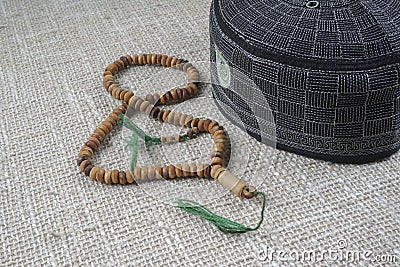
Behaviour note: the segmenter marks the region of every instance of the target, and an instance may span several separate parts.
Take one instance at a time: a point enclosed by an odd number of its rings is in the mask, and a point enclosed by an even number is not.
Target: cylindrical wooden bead
[[[124,102],[129,103],[131,98],[134,96],[134,93],[133,93],[130,91],[126,93],[123,98]]]
[[[100,182],[104,182],[105,170],[101,168],[97,171],[96,176],[96,180]]]
[[[161,166],[157,166],[155,167],[156,179],[161,179],[163,178],[163,174],[162,176],[163,172],[162,173],[163,169]]]
[[[197,126],[199,130],[199,131],[204,132],[205,130],[204,126],[205,120],[201,119],[200,119]]]
[[[104,74],[103,72],[103,77],[109,75],[113,75],[109,70],[105,70]]]
[[[98,134],[100,136],[104,139],[104,138],[106,135],[106,134],[102,129],[98,128],[95,130],[94,129],[94,133]]]
[[[169,165],[168,168],[168,173],[169,179],[174,179],[176,176],[175,169],[174,165]]]
[[[127,183],[126,173],[124,171],[120,171],[118,174],[118,179],[119,183],[123,185]]]
[[[152,54],[147,54],[146,59],[146,63],[148,64],[152,64]]]
[[[80,165],[79,168],[82,173],[87,165],[91,165],[91,161],[89,160],[83,160]]]
[[[175,57],[173,57],[171,61],[171,67],[174,67],[175,66],[178,59]]]
[[[146,180],[149,178],[148,175],[148,168],[146,167],[141,167],[141,179]]]
[[[220,165],[215,165],[211,167],[211,171],[210,174],[212,178],[216,179],[218,178],[218,174],[225,169]]]
[[[148,106],[151,105],[149,101],[143,101],[140,106],[140,108],[139,108],[141,112],[145,112]]]
[[[130,57],[132,57],[133,64],[138,65],[139,65],[139,56],[136,54]]]
[[[136,111],[137,110],[140,110],[140,107],[144,101],[142,98],[139,98],[136,102],[134,107]]]
[[[182,165],[181,164],[177,164],[176,163],[175,168],[176,177],[179,178],[183,177]]]
[[[204,170],[204,177],[209,178],[211,177],[211,172],[210,174],[211,170],[211,166],[209,165],[207,165]]]
[[[113,184],[115,184],[119,183],[119,171],[117,170],[112,170],[111,173],[111,180]]]
[[[168,56],[166,60],[166,65],[167,67],[171,67],[171,64],[173,57]]]
[[[132,184],[134,182],[134,178],[132,172],[129,170],[128,170],[124,173],[126,173],[126,177],[127,183]]]
[[[197,173],[196,173],[198,177],[202,177],[200,178],[204,177],[204,165],[200,163],[196,164]]]
[[[89,174],[89,177],[96,180],[96,176],[99,169],[99,167],[94,166],[91,170]]]
[[[151,64],[153,65],[157,65],[157,55],[156,54],[152,54],[151,59]]]
[[[197,176],[197,168],[196,163],[192,163],[189,165],[190,175],[190,176],[195,177]]]
[[[187,127],[191,127],[192,119],[193,121],[193,116],[192,115],[188,115],[185,119],[185,126]]]
[[[162,55],[161,54],[157,54],[157,65],[161,65]]]
[[[169,178],[168,167],[169,166],[166,165],[162,166],[162,176],[164,179],[168,179]]]
[[[111,63],[111,64],[107,66],[106,71],[109,71],[113,74],[111,75],[115,75],[117,73],[118,69],[118,67],[113,63]]]
[[[193,119],[192,119],[191,123],[191,127],[197,127],[198,126],[199,118],[195,118]]]
[[[88,159],[90,158],[86,155],[82,155],[84,156],[79,156],[77,160],[77,165],[80,166],[83,161]]]
[[[93,165],[89,164],[84,168],[84,173],[86,176],[90,176],[89,175],[93,167]]]
[[[173,120],[173,124],[175,125],[179,125],[180,117],[181,119],[182,114],[178,112],[175,112]]]
[[[156,172],[155,167],[149,166],[151,167],[147,167],[148,171],[148,179],[151,180],[156,179]]]
[[[161,61],[161,65],[166,66],[166,61],[168,57],[167,55],[162,55]]]
[[[223,165],[223,159],[219,157],[216,157],[212,158],[212,159],[210,163],[211,166],[218,165]]]
[[[141,167],[138,167],[136,166],[133,173],[134,175],[134,180],[137,181],[141,180],[142,179],[141,174]]]
[[[182,163],[182,167],[183,177],[190,177],[191,175],[190,171],[190,167],[189,164],[185,164],[187,163],[183,164]]]
[[[105,173],[104,178],[104,182],[107,184],[112,184],[111,176],[112,170],[106,170]]]
[[[224,168],[220,168],[224,170],[218,173],[217,179],[219,183],[228,189],[235,194],[240,197],[242,197],[242,193],[244,188],[248,186],[248,185],[243,182],[235,176],[229,171]]]

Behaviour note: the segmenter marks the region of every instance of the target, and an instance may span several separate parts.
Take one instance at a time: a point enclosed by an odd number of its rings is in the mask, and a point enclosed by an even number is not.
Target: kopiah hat
[[[272,110],[276,131],[277,147],[303,155],[337,162],[358,163],[368,162],[389,156],[400,149],[400,1],[368,0],[321,0],[317,1],[295,0],[213,0],[210,12],[211,61],[217,63],[212,68],[213,94],[223,114],[260,141],[271,138],[268,128],[272,126],[266,115],[268,109]],[[252,81],[258,90],[226,70],[222,71],[221,64],[240,71]],[[228,106],[239,114],[240,123],[222,107]]]

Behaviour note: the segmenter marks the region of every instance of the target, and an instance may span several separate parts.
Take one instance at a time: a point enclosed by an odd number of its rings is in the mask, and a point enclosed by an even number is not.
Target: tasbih
[[[198,86],[200,79],[199,72],[190,62],[176,57],[158,54],[137,54],[123,56],[107,66],[103,75],[103,87],[116,99],[124,102],[114,109],[109,115],[94,131],[79,152],[77,162],[81,172],[93,179],[108,184],[131,184],[152,179],[170,179],[191,177],[212,178],[216,180],[239,197],[250,198],[261,195],[263,199],[263,204],[261,214],[261,219],[256,227],[250,228],[214,214],[208,209],[193,201],[178,199],[178,207],[190,213],[203,217],[218,227],[221,231],[229,233],[239,233],[251,231],[258,229],[262,223],[265,206],[265,195],[236,177],[225,167],[224,158],[229,140],[225,129],[215,120],[194,117],[190,115],[159,108],[163,105],[170,105],[190,99],[198,93]],[[208,164],[196,163],[187,163],[158,166],[136,166],[137,153],[136,149],[137,138],[142,138],[145,142],[160,143],[167,143],[182,142],[195,137],[202,133],[208,133],[212,135],[214,143],[210,156],[211,160]],[[187,73],[189,79],[185,87],[172,89],[160,95],[157,93],[149,94],[144,97],[137,96],[129,90],[121,88],[115,76],[119,72],[131,66],[142,66],[151,65],[173,68]],[[129,170],[124,171],[116,170],[106,170],[93,164],[91,160],[94,153],[104,139],[117,125],[124,125],[133,132],[131,144],[135,148]],[[187,132],[182,135],[178,134],[158,137],[151,136],[147,134],[130,120],[125,114],[128,106],[146,114],[147,116],[160,122],[188,128]]]

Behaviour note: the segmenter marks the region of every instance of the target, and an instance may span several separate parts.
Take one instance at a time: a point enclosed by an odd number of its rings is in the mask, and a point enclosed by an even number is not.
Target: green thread
[[[126,146],[125,144],[125,148],[129,148],[128,147],[132,148],[132,154],[130,162],[130,170],[133,171],[136,166],[137,162],[138,150],[138,136],[146,142],[151,142],[156,144],[161,143],[161,139],[158,137],[151,136],[145,133],[143,130],[130,120],[130,118],[124,114],[122,114],[118,116],[119,119],[117,123],[124,126],[133,132],[129,140],[125,140]],[[187,134],[184,134],[180,136],[182,140],[186,140],[189,138]]]
[[[124,114],[120,114],[122,115],[119,115],[119,119],[118,124],[124,126],[135,133],[142,139],[147,142],[160,143],[161,141],[159,137],[156,137],[148,135],[140,128],[130,120],[131,119]]]
[[[130,170],[133,172],[136,166],[137,162],[138,149],[137,147],[138,139],[138,135],[137,135],[133,133],[132,134],[129,140],[125,140],[126,143],[125,148],[131,147],[132,149],[132,154],[130,162]]]
[[[194,201],[190,200],[182,199],[178,199],[178,207],[192,214],[197,215],[207,220],[211,223],[215,225],[218,229],[225,233],[243,233],[256,230],[260,227],[264,219],[264,212],[265,208],[266,200],[265,194],[261,192],[255,192],[254,195],[255,197],[260,195],[263,199],[263,202],[261,212],[261,217],[257,225],[253,228],[245,226],[241,224],[220,216],[215,214],[205,207]]]

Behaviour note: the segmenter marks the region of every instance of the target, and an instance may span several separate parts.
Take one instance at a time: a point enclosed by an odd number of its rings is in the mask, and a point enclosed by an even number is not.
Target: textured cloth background
[[[272,166],[266,166],[263,172],[264,185],[260,188],[268,195],[265,222],[258,231],[240,235],[223,234],[206,222],[151,197],[142,189],[134,186],[108,186],[93,181],[79,172],[75,160],[79,149],[89,135],[117,104],[101,86],[101,76],[106,65],[125,53],[154,52],[176,55],[194,61],[208,60],[209,43],[208,34],[208,19],[209,1],[74,1],[10,1],[0,1],[0,43],[1,119],[0,160],[1,164],[0,199],[0,264],[5,266],[18,265],[105,265],[112,266],[150,264],[157,266],[166,265],[244,265],[255,266],[268,264],[258,252],[267,248],[289,252],[294,251],[336,249],[340,240],[347,242],[346,250],[370,251],[375,255],[397,255],[397,263],[400,259],[399,169],[400,153],[380,162],[364,165],[342,165],[319,161],[280,151],[275,152]],[[256,201],[240,200],[229,193],[207,206],[217,213],[249,225],[256,223],[260,206]],[[95,163],[107,168],[124,166],[120,134],[116,130],[96,155]],[[144,67],[128,71],[122,82],[137,92],[145,93],[153,87],[145,81],[156,73],[154,68]],[[193,113],[202,113],[202,105],[192,105]],[[246,141],[252,150],[259,147],[257,143]],[[193,186],[204,182],[194,179],[188,182]],[[168,79],[169,75],[166,71],[159,79]],[[344,262],[322,263],[324,265],[340,264]],[[273,265],[283,264],[273,260]]]

